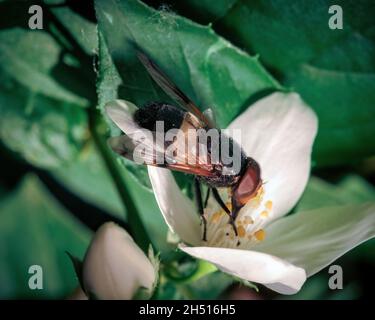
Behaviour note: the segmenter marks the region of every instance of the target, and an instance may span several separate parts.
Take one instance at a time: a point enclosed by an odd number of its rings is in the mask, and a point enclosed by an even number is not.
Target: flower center
[[[205,216],[208,222],[207,227],[207,245],[214,247],[239,248],[247,248],[251,247],[265,239],[266,234],[263,228],[272,215],[273,203],[270,199],[266,199],[264,185],[258,191],[255,197],[250,200],[240,211],[235,221],[235,223],[237,230],[237,236],[235,233],[233,227],[229,223],[229,216],[211,197],[205,212]],[[222,191],[221,195],[225,202],[229,210],[231,210],[231,202],[226,191]]]

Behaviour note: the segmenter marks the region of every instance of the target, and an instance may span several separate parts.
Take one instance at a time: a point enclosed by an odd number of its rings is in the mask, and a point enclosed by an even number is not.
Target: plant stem
[[[128,190],[125,179],[123,175],[122,169],[103,138],[106,129],[101,119],[101,116],[98,111],[93,108],[88,108],[89,123],[89,127],[95,143],[108,170],[115,184],[124,207],[125,207],[127,214],[127,219],[133,238],[143,251],[147,254],[149,246],[152,243],[149,237],[136,207]]]

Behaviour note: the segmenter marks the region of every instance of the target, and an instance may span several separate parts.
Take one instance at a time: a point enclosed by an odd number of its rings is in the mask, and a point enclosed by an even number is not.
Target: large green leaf
[[[238,1],[235,7],[218,23],[218,27],[227,30],[226,34],[251,52],[259,53],[266,64],[280,72],[284,83],[293,87],[317,112],[321,124],[314,150],[314,158],[319,166],[347,162],[375,153],[375,125],[375,90],[375,33],[373,18],[374,3],[370,1],[336,1],[322,0],[318,2],[304,1],[294,1],[285,6],[285,1]],[[344,30],[330,30],[328,26],[328,7],[333,4],[338,4],[342,6],[344,14]]]
[[[277,74],[283,83],[300,93],[307,103],[313,107],[319,116],[320,128],[316,142],[313,156],[319,166],[350,162],[375,153],[375,128],[373,124],[375,120],[375,43],[375,26],[373,22],[374,2],[370,0],[358,1],[354,0],[340,1],[323,0],[315,1],[303,1],[295,0],[287,2],[280,0],[263,1],[238,0],[231,2],[226,0],[217,2],[209,7],[205,1],[186,0],[184,4],[176,3],[178,11],[202,22],[213,21],[213,28],[236,44],[255,54],[260,54],[260,59]],[[327,22],[331,16],[327,9],[334,4],[342,6],[344,18],[344,30],[330,30]]]
[[[134,0],[120,1],[103,1],[99,0],[95,2],[99,29],[103,36],[109,53],[117,71],[115,77],[107,77],[107,80],[113,82],[112,97],[118,97],[127,99],[139,105],[151,100],[167,99],[152,81],[141,64],[136,58],[130,42],[134,41],[153,58],[175,83],[194,101],[202,108],[212,107],[216,113],[219,125],[224,127],[246,107],[250,98],[266,90],[279,88],[278,84],[263,68],[258,61],[258,57],[251,57],[214,33],[210,27],[202,26],[168,12],[151,9],[139,1]],[[110,84],[106,81],[106,85],[99,82],[99,89],[104,87],[109,88]],[[99,61],[108,68],[108,64],[102,62],[105,57],[101,56]],[[101,108],[106,101],[101,101]]]
[[[144,68],[137,59],[133,48],[130,42],[134,41],[153,58],[187,95],[193,99],[203,109],[212,105],[219,125],[224,127],[247,106],[249,99],[253,98],[267,90],[274,90],[280,86],[269,76],[259,63],[257,57],[251,57],[233,46],[217,35],[208,27],[204,27],[168,12],[154,10],[135,0],[129,1],[99,1],[96,4],[99,34],[99,64],[98,85],[99,107],[102,111],[107,102],[117,98],[127,99],[139,105],[152,100],[166,101],[170,100],[150,78]],[[145,186],[150,186],[145,169],[134,165],[126,160],[122,160],[126,167]],[[119,135],[119,130],[109,121],[113,135]]]
[[[83,257],[90,239],[90,232],[84,227],[59,205],[44,188],[40,181],[34,176],[27,176],[15,192],[3,199],[0,204],[0,293],[0,298],[62,298],[71,292],[78,284],[72,265],[65,251],[69,252],[78,257]],[[43,270],[43,290],[29,290],[28,281],[31,276],[28,272],[30,265],[40,265]]]

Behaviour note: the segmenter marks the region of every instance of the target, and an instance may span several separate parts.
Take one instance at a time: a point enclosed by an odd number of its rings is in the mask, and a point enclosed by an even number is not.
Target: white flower
[[[86,254],[83,265],[83,281],[85,290],[88,295],[92,294],[95,298],[102,299],[122,299],[126,300],[131,299],[137,294],[138,290],[145,290],[151,293],[156,278],[154,268],[150,261],[125,230],[113,223],[109,222],[101,226],[96,233]]]
[[[313,111],[294,93],[274,93],[256,102],[230,124],[229,129],[240,129],[242,133],[241,145],[247,155],[255,159],[260,165],[264,184],[255,197],[242,208],[236,220],[238,237],[234,233],[228,222],[228,217],[213,199],[209,200],[205,213],[208,222],[207,241],[202,241],[202,228],[195,204],[181,192],[170,170],[148,166],[149,175],[158,204],[168,226],[185,243],[180,245],[181,250],[197,258],[211,262],[223,271],[249,281],[260,283],[280,293],[287,294],[294,294],[301,288],[307,277],[317,272],[353,247],[375,235],[375,204],[338,208],[326,208],[284,217],[295,205],[304,190],[309,176],[311,151],[317,130],[317,119]],[[110,104],[107,111],[111,118],[126,134],[130,134],[136,129],[132,123],[131,114],[135,106],[123,101],[118,101]],[[226,199],[225,191],[221,191],[221,196]],[[231,206],[228,198],[227,206]]]

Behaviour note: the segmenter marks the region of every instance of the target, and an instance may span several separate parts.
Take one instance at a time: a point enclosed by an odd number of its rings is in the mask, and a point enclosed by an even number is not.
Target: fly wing
[[[194,157],[191,153],[178,152],[174,153],[173,150],[178,150],[182,138],[180,137],[163,148],[155,142],[150,142],[148,138],[143,139],[139,137],[135,139],[125,135],[121,135],[121,136],[109,138],[108,142],[113,151],[126,158],[138,164],[150,165],[169,169],[195,175],[209,177],[213,175],[212,165],[198,158],[191,158]]]
[[[198,119],[204,123],[204,125],[210,128],[214,128],[211,122],[187,96],[175,85],[159,67],[157,64],[142,51],[137,47],[137,55],[139,59],[155,82],[173,99],[177,102],[188,111],[195,115]]]
[[[111,120],[126,134],[119,137],[114,137],[109,139],[109,144],[115,152],[139,164],[153,165],[203,176],[213,176],[213,165],[210,164],[210,156],[209,152],[202,152],[198,144],[197,136],[200,130],[204,130],[200,121],[191,112],[186,112],[180,129],[170,130],[166,132],[155,132],[142,127],[134,120],[134,115],[137,109],[135,105],[127,101],[121,100],[116,100],[106,105],[106,111]],[[172,134],[172,136],[167,135]]]

